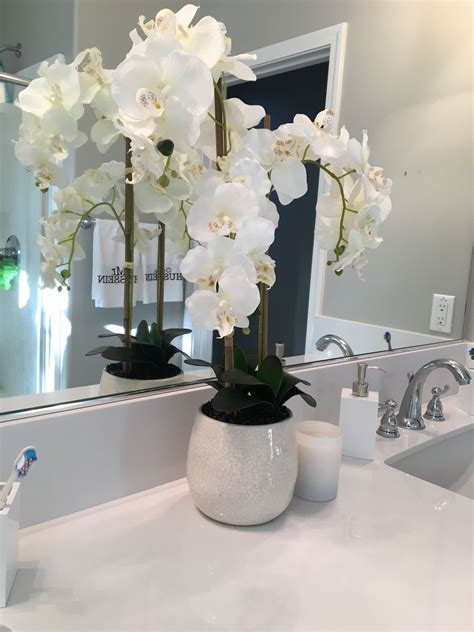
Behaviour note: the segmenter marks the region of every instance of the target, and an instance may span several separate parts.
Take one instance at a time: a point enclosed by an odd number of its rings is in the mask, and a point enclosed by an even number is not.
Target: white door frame
[[[326,106],[334,112],[334,126],[338,129],[347,33],[347,22],[339,24],[270,45],[253,51],[257,55],[257,59],[249,63],[258,78],[256,79],[323,62],[329,62],[326,96]],[[312,256],[310,289],[306,333],[305,353],[312,353],[314,349],[314,318],[322,313],[327,253],[319,247],[315,238]],[[199,349],[202,353],[193,357],[205,357],[210,354],[205,352],[212,343],[212,332],[200,331],[193,343],[193,353]],[[318,196],[328,191],[328,185],[320,174],[318,192]],[[227,85],[234,85],[243,82],[235,77],[226,77]]]

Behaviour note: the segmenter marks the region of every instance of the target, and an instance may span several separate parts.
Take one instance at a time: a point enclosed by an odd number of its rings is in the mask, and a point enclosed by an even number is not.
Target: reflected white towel
[[[123,303],[124,264],[124,245],[114,239],[119,236],[119,226],[115,220],[97,219],[94,228],[93,242],[92,295],[96,307],[105,308],[121,307]],[[153,239],[149,252],[135,252],[134,291],[134,306],[138,300],[147,304],[156,303],[157,239]],[[165,291],[164,298],[165,302],[182,301],[184,296],[184,282],[179,270],[179,260],[174,257],[166,257]],[[152,230],[157,226],[152,224],[140,224],[145,228]]]
[[[123,292],[124,276],[123,265],[125,256],[124,251],[124,244],[114,240],[118,236],[119,226],[115,220],[97,219],[94,226],[93,243],[92,288],[92,298],[95,302],[95,307],[106,308],[122,307],[123,303]],[[138,296],[134,290],[134,305]],[[135,281],[139,281],[136,272]],[[137,282],[134,288],[136,290]]]
[[[157,269],[158,239],[154,239],[151,243],[151,247],[149,253],[137,253],[137,258],[139,261],[139,269],[141,292],[141,299],[145,304],[152,303],[156,303],[157,295],[156,278],[157,280]],[[180,260],[173,256],[166,255],[165,262],[165,277],[164,302],[182,302],[184,297],[184,281],[179,269],[180,264]],[[150,225],[144,224],[145,229]]]

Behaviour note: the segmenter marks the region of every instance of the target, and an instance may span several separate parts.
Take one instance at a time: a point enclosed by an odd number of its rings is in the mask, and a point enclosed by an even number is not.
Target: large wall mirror
[[[257,50],[257,82],[229,81],[228,96],[264,106],[272,130],[302,111],[312,119],[327,106],[334,110],[337,125],[345,123],[358,138],[366,126],[370,130],[371,164],[382,164],[392,181],[392,212],[382,228],[383,244],[371,253],[363,282],[349,268],[339,277],[326,265],[327,255],[314,240],[317,217],[314,200],[327,190],[325,180],[308,165],[308,195],[282,207],[274,197],[281,217],[270,253],[278,263],[277,282],[269,293],[268,351],[283,355],[287,366],[333,360],[473,337],[472,288],[473,209],[472,204],[472,81],[468,5],[453,16],[447,3],[351,3],[301,2],[299,15],[286,15],[292,2],[269,16],[267,2],[251,3],[255,14],[250,25],[230,16],[238,3],[202,2],[200,15],[212,14],[234,24],[235,50]],[[37,242],[42,223],[54,209],[54,189],[43,195],[14,155],[22,115],[15,101],[36,75],[41,61],[61,54],[71,61],[78,51],[92,45],[103,49],[105,67],[116,67],[129,49],[128,31],[141,13],[152,17],[159,7],[154,1],[92,3],[85,0],[0,0],[0,414],[110,395],[115,390],[100,381],[107,359],[86,352],[99,344],[98,336],[122,332],[123,257],[113,218],[105,211],[82,223],[77,238],[86,256],[75,263],[70,292],[40,288],[41,255]],[[222,341],[215,334],[193,326],[185,302],[194,287],[180,274],[180,253],[172,249],[160,263],[158,238],[147,254],[140,254],[133,303],[133,323],[157,320],[157,269],[163,264],[166,272],[162,306],[164,327],[193,330],[173,342],[189,356],[215,362],[223,353]],[[187,366],[179,354],[172,361],[183,373],[160,382],[133,385],[120,391],[187,385],[208,378],[207,368]],[[70,180],[105,160],[93,147],[84,144],[68,159],[66,168]],[[246,350],[256,346],[257,320],[250,318],[250,331],[237,336],[237,343]],[[157,222],[149,213],[138,218],[143,228],[156,232]],[[106,159],[124,160],[124,147],[114,146]],[[115,6],[114,29],[111,34],[107,18]],[[450,32],[448,49],[443,34],[447,24]],[[175,1],[166,3],[175,11],[181,4]]]

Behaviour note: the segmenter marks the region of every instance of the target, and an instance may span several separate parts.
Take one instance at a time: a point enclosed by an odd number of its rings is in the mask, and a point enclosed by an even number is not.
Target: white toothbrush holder
[[[0,511],[0,607],[2,608],[6,606],[16,575],[18,567],[19,524],[20,516],[20,483],[15,482],[9,495],[4,509]],[[0,482],[0,490],[5,484],[5,482]]]

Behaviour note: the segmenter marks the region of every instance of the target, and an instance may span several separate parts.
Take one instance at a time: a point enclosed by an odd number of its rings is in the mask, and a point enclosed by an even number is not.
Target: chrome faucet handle
[[[386,410],[381,420],[379,427],[376,432],[380,436],[387,438],[398,438],[400,435],[398,428],[397,416],[395,411],[398,406],[397,401],[390,399],[380,406],[379,405],[379,410]]]
[[[441,396],[449,391],[449,385],[445,385],[444,388],[437,387],[433,387],[431,391],[432,397],[429,402],[423,417],[429,420],[438,422],[445,421],[445,418],[443,408],[443,404],[441,400]]]

